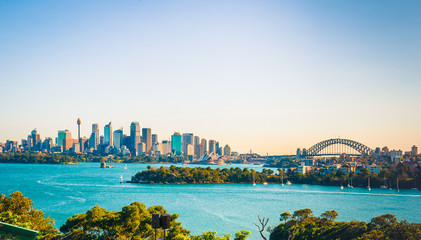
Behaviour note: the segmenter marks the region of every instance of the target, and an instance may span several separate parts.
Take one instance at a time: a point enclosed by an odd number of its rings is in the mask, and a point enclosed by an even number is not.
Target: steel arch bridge
[[[314,145],[307,150],[303,149],[301,156],[305,157],[306,156],[313,156],[334,155],[339,155],[345,153],[349,155],[362,155],[364,156],[373,154],[373,150],[365,145],[355,141],[347,139],[336,138],[334,139],[330,139],[322,141]]]

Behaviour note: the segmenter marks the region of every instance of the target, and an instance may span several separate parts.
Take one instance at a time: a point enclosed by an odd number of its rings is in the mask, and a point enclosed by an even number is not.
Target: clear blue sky
[[[82,135],[89,136],[92,123],[99,122],[102,131],[105,124],[112,120],[115,129],[121,127],[128,133],[130,122],[139,120],[141,127],[150,127],[160,140],[169,138],[173,131],[190,132],[208,139],[215,139],[237,151],[275,154],[294,153],[297,147],[309,147],[321,140],[338,136],[359,141],[371,147],[386,146],[407,150],[414,144],[421,147],[421,1],[338,1],[334,0],[310,1],[130,1],[22,1],[0,0],[0,141],[25,138],[33,128],[37,128],[42,137],[56,137],[57,130],[66,128],[76,134],[76,118],[82,118]]]

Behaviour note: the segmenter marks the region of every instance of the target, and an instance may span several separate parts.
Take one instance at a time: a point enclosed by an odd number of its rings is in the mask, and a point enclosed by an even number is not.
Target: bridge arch
[[[324,155],[326,154],[321,154],[322,150],[323,150],[333,145],[340,144],[347,146],[353,149],[357,152],[362,155],[371,155],[373,152],[373,150],[365,145],[361,143],[351,140],[347,139],[335,138],[334,139],[330,139],[322,141],[314,145],[308,149],[304,152],[303,153],[304,156],[313,156]],[[331,154],[343,154],[340,152],[334,152]]]

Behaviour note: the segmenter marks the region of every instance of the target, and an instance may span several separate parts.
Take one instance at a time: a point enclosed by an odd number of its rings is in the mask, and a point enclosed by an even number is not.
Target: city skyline
[[[131,121],[139,121],[141,128],[149,128],[163,140],[169,140],[173,132],[190,133],[230,144],[231,149],[240,152],[252,151],[261,154],[294,154],[297,148],[306,148],[325,139],[339,137],[355,140],[373,148],[386,146],[407,151],[413,145],[421,145],[421,87],[421,47],[421,20],[418,13],[421,6],[420,2],[366,1],[339,2],[285,1],[205,1],[201,2],[187,1],[172,2],[138,1],[115,2],[93,1],[56,2],[52,1],[28,2],[2,1],[0,5],[0,79],[2,86],[0,113],[0,142],[25,138],[35,127],[43,138],[57,136],[57,130],[69,129],[77,137],[76,118],[81,118],[81,137],[90,137],[92,124],[97,122],[102,136],[105,125],[112,121],[114,129],[123,128],[125,134],[129,134]]]

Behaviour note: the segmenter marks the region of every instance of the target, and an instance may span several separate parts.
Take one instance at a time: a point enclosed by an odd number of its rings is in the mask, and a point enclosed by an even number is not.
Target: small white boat
[[[306,188],[307,188],[307,184],[304,184],[303,187]]]
[[[340,188],[341,190],[345,188],[341,185]]]
[[[387,189],[387,186],[383,185],[379,187],[382,189]]]
[[[266,181],[262,184],[264,185],[267,185],[268,183]]]
[[[124,169],[127,169],[127,164],[125,164]]]
[[[253,186],[256,186],[255,179],[255,173],[253,171]]]
[[[291,185],[292,183],[288,180],[286,183],[287,185]]]
[[[120,179],[120,183],[123,183],[123,176],[121,174]]]
[[[368,183],[367,188],[370,192],[371,189],[370,184],[370,177],[368,177]]]

